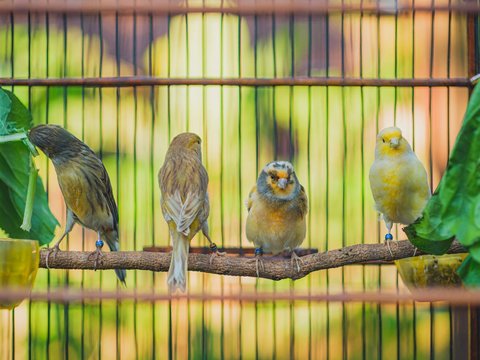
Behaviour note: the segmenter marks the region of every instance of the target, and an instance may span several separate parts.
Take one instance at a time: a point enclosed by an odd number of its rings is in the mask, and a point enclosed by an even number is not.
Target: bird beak
[[[280,178],[277,183],[278,187],[282,189],[283,190],[285,189],[288,183],[288,180],[285,178]]]
[[[399,145],[399,138],[392,138],[390,141],[390,147],[393,148],[397,148]]]

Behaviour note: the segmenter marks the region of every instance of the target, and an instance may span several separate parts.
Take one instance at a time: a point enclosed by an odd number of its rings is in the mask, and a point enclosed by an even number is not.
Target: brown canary
[[[261,258],[264,252],[269,252],[275,255],[285,250],[290,251],[292,266],[296,263],[297,271],[300,271],[300,259],[294,250],[303,242],[306,234],[306,216],[308,209],[308,201],[303,187],[299,182],[294,171],[292,164],[286,161],[275,161],[265,165],[258,178],[257,183],[250,192],[247,204],[248,214],[246,224],[246,231],[247,239],[255,245],[256,265],[257,277],[259,273],[259,265],[264,268]]]
[[[170,291],[174,292],[177,288],[182,291],[186,291],[186,284],[188,265],[188,257],[190,240],[201,230],[210,243],[210,247],[215,254],[219,254],[215,245],[210,238],[207,220],[209,213],[209,200],[207,190],[209,178],[201,159],[201,140],[199,136],[193,133],[181,133],[172,140],[166,154],[164,163],[159,172],[158,179],[161,192],[161,206],[164,217],[168,224],[173,250],[168,275],[167,282]]]
[[[47,255],[47,268],[50,254],[58,252],[60,243],[71,230],[76,222],[77,223],[98,233],[96,244],[96,249],[92,254],[95,258],[95,268],[99,259],[102,255],[101,250],[105,240],[111,251],[119,251],[118,230],[119,219],[117,206],[113,196],[112,188],[108,174],[102,162],[88,146],[62,127],[55,125],[39,125],[31,129],[29,136],[30,141],[39,148],[51,159],[56,171],[59,185],[65,200],[67,209],[67,216],[65,232]],[[126,271],[122,269],[115,269],[118,279],[125,284]]]

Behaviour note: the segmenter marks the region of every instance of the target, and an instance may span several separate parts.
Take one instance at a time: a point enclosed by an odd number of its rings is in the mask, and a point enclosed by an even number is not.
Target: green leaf
[[[455,145],[450,157],[447,169],[437,189],[429,201],[423,213],[423,217],[404,229],[408,237],[413,244],[422,250],[434,254],[441,254],[446,252],[455,237],[463,245],[472,251],[472,256],[480,261],[480,141],[480,88],[477,84],[470,99],[461,129],[457,137]]]
[[[10,110],[7,121],[10,126],[18,132],[25,131],[31,128],[33,123],[31,114],[28,110],[15,95],[11,92],[7,90],[1,89],[8,97],[11,102]]]
[[[480,285],[480,263],[475,260],[470,254],[463,262],[461,266],[458,268],[457,272],[462,279],[463,283],[468,286],[477,287]]]
[[[20,228],[22,224],[27,200],[27,192],[31,167],[30,163],[31,155],[29,148],[21,141],[0,143],[0,226],[11,238],[28,239],[34,239],[39,241],[41,245],[48,244],[53,239],[55,230],[58,222],[49,209],[47,198],[41,179],[37,177],[35,186],[30,186],[36,188],[33,205],[33,211],[31,221],[31,228],[29,232],[25,231]],[[32,123],[31,115],[25,107],[13,93],[0,89],[0,128],[9,133],[28,130]]]
[[[11,101],[6,91],[2,90],[1,92],[0,90],[0,135],[5,135],[10,134],[10,132],[8,128],[8,124],[7,120],[11,110]]]

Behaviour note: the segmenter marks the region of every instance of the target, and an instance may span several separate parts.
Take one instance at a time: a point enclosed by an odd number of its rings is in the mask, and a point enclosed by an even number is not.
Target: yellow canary
[[[102,256],[101,249],[105,239],[111,251],[119,251],[118,230],[118,223],[119,219],[117,206],[113,196],[112,188],[108,174],[102,162],[87,145],[63,128],[56,125],[39,125],[31,129],[29,136],[30,141],[44,152],[51,160],[55,168],[59,184],[67,206],[67,215],[65,232],[48,254],[46,259],[47,265],[50,254],[58,252],[60,243],[71,230],[76,222],[77,223],[98,233],[98,238],[96,242],[96,249],[92,254],[95,258],[95,269],[99,258]],[[115,269],[118,279],[125,284],[126,271],[122,269]]]
[[[270,252],[275,255],[285,250],[291,251],[292,267],[295,260],[298,272],[300,270],[299,261],[301,261],[294,251],[304,240],[306,232],[306,216],[308,209],[308,201],[303,186],[299,183],[291,163],[284,161],[274,161],[265,166],[258,177],[256,186],[252,187],[247,204],[248,214],[246,224],[246,231],[247,239],[255,245],[256,264],[257,276],[259,275],[259,266],[264,267],[261,258],[264,252]]]
[[[392,223],[410,224],[420,217],[431,195],[425,168],[412,150],[409,144],[402,136],[401,130],[396,127],[390,127],[383,130],[377,135],[375,153],[375,160],[370,170],[369,176],[370,184],[377,211],[382,214],[388,233],[384,236],[391,255],[392,255],[388,241],[393,239],[391,233]]]
[[[201,140],[199,136],[193,133],[181,133],[173,139],[166,154],[164,163],[159,172],[158,179],[161,192],[161,206],[164,217],[168,224],[173,249],[167,281],[170,291],[174,292],[177,288],[182,291],[186,291],[186,284],[188,265],[189,242],[200,229],[210,243],[210,248],[219,256],[216,246],[210,239],[207,220],[209,213],[209,200],[207,191],[208,181],[208,174],[202,163],[201,156]]]

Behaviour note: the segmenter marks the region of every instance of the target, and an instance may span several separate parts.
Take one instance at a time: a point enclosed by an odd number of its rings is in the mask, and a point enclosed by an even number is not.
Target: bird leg
[[[259,248],[255,248],[255,255],[256,273],[258,278],[259,276],[259,269],[262,269],[260,270],[265,271],[265,268],[263,258],[262,259],[263,253],[264,253],[262,248],[260,246]]]
[[[50,269],[49,264],[49,258],[52,253],[53,253],[55,260],[57,254],[60,250],[59,246],[62,241],[66,236],[72,229],[75,223],[73,213],[70,209],[67,208],[66,221],[65,231],[63,235],[61,237],[56,243],[53,248],[49,249],[46,256],[46,265],[47,269]]]
[[[300,262],[303,266],[304,262],[303,259],[296,254],[294,250],[292,250],[291,255],[291,264],[293,271],[295,268],[295,267],[296,264],[297,272],[300,272],[301,268],[300,267]],[[295,262],[295,265],[294,264]]]
[[[68,233],[64,233],[60,239],[56,243],[53,248],[48,249],[48,251],[46,257],[46,268],[49,269],[50,269],[49,264],[49,258],[52,253],[53,253],[54,260],[55,258],[56,260],[56,255],[60,250],[59,246],[61,242],[67,234]]]
[[[206,221],[202,227],[202,232],[205,237],[206,237],[210,244],[210,249],[212,252],[210,256],[209,264],[212,265],[213,261],[213,259],[217,256],[225,256],[227,252],[222,252],[218,251],[217,245],[210,239],[209,232],[208,224]]]
[[[91,253],[88,257],[88,261],[89,260],[93,257],[95,257],[94,266],[94,270],[96,271],[99,259],[104,257],[104,256],[101,250],[103,248],[104,244],[103,239],[102,241],[99,233],[98,235],[98,239],[95,244],[96,246],[96,250]]]
[[[389,251],[392,258],[393,258],[393,254],[390,247],[390,241],[393,240],[393,236],[390,232],[385,235],[385,243]]]

